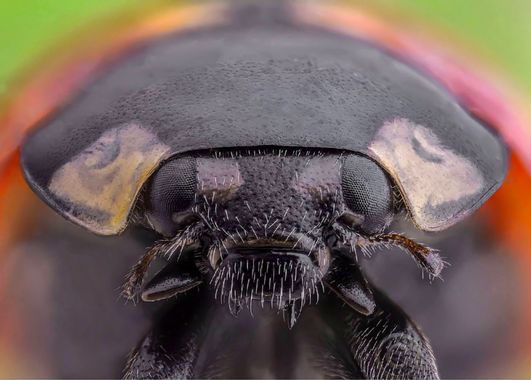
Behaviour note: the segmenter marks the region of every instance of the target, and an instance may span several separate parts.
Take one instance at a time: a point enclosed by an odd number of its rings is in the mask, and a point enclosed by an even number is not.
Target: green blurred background
[[[451,38],[457,38],[472,46],[485,59],[500,67],[527,93],[531,93],[531,0],[371,0],[371,6],[382,6],[387,9],[420,18],[425,24],[433,24]],[[64,36],[100,17],[118,12],[125,7],[134,7],[142,0],[0,0],[0,93],[5,91],[10,81],[23,69],[45,53],[47,49]]]

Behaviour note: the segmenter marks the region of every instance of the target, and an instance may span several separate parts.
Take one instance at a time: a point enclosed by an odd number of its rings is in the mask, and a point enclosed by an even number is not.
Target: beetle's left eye
[[[362,232],[369,233],[379,232],[389,223],[393,215],[393,197],[391,184],[385,172],[373,161],[363,156],[351,154],[345,157],[342,165],[341,178],[341,183],[344,201],[349,211],[342,216],[343,222],[358,229]]]
[[[191,214],[190,208],[193,204],[197,187],[196,164],[195,158],[187,157],[182,157],[167,162],[153,175],[148,185],[144,200],[145,204],[145,213],[151,225],[160,233],[166,236],[171,235],[189,221]]]

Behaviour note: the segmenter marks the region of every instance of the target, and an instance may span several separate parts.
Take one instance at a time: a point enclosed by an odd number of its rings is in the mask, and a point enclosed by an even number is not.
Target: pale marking
[[[198,192],[203,195],[211,195],[215,193],[217,198],[219,196],[221,200],[225,201],[231,198],[243,184],[244,182],[240,172],[240,168],[238,162],[233,159],[223,159],[199,158],[197,161],[197,179],[202,185]]]
[[[323,193],[328,195],[340,187],[341,179],[341,171],[339,161],[336,157],[316,157],[311,160],[308,165],[302,168],[301,172],[296,172],[291,182],[291,187],[299,193],[304,194],[309,193],[313,196],[321,199]]]
[[[170,147],[160,142],[155,134],[136,123],[129,123],[111,129],[105,132],[93,143],[56,171],[53,176],[49,185],[49,189],[56,197],[65,202],[72,208],[66,212],[69,218],[92,231],[100,234],[109,235],[118,233],[125,228],[130,210],[134,203],[139,190],[168,152]]]
[[[442,213],[441,206],[478,194],[484,187],[484,178],[476,166],[466,158],[454,152],[449,148],[441,144],[439,140],[428,128],[414,123],[406,119],[396,119],[383,125],[368,148],[374,155],[376,160],[390,173],[400,187],[408,207],[416,224],[423,230],[440,230],[456,222],[467,214],[467,210],[457,207],[446,214]],[[433,210],[439,211],[434,214]]]

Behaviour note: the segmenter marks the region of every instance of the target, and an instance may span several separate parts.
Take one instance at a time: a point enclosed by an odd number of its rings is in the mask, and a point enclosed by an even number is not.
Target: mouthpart
[[[323,245],[315,243],[310,238],[300,237],[293,240],[279,239],[258,239],[229,244],[227,241],[209,251],[209,260],[214,272],[210,283],[215,287],[215,296],[223,303],[228,303],[231,308],[240,304],[248,304],[258,300],[263,308],[266,301],[280,309],[286,305],[300,299],[305,303],[317,302],[319,294],[323,287],[322,280],[330,265],[330,250]]]

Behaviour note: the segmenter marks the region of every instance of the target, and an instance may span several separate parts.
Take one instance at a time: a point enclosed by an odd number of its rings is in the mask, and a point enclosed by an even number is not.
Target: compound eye
[[[146,216],[153,228],[164,236],[172,236],[177,230],[190,223],[193,218],[191,208],[194,202],[197,187],[196,164],[195,158],[187,157],[182,157],[166,162],[152,177],[148,185],[146,195],[144,199]]]
[[[354,228],[366,233],[374,233],[383,230],[390,221],[393,215],[393,201],[391,184],[385,172],[374,162],[368,158],[358,155],[347,155],[344,160],[341,173],[341,182],[344,201],[349,210],[342,218],[344,223]]]

